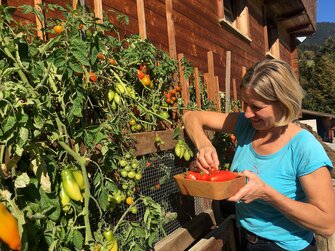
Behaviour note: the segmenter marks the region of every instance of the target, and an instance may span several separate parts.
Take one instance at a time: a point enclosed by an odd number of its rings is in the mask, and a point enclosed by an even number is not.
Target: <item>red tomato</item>
[[[186,175],[186,179],[194,180],[198,180],[200,177],[200,173],[192,171],[188,171]]]
[[[143,79],[144,78],[144,74],[141,70],[137,70],[137,75],[139,79]]]
[[[206,173],[201,173],[200,172],[199,177],[198,179],[204,181],[209,181],[210,179],[210,175]]]
[[[210,175],[210,177],[209,181],[216,182],[222,181],[226,181],[231,180],[237,177],[237,175],[236,173],[224,170],[220,170],[220,171],[215,172]]]
[[[103,60],[105,58],[103,54],[99,53],[98,53],[97,57],[99,60]]]

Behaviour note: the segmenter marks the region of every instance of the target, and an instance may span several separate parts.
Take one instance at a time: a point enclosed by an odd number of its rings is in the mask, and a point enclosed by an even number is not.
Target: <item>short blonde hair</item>
[[[242,80],[241,85],[241,90],[247,87],[251,87],[260,96],[267,100],[281,103],[285,109],[284,113],[280,120],[276,122],[276,126],[281,126],[286,125],[296,119],[301,111],[302,100],[304,96],[304,92],[293,71],[290,65],[282,60],[272,59],[267,59],[257,63],[248,70]]]

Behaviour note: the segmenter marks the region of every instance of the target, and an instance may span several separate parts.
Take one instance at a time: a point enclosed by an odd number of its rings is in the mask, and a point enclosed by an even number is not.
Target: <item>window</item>
[[[231,29],[248,40],[250,40],[249,27],[249,13],[248,8],[246,4],[246,0],[217,0],[218,6],[218,14],[220,23],[224,26]]]

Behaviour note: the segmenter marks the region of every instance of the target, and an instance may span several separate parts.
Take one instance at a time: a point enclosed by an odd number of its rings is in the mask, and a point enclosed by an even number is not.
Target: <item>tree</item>
[[[325,43],[316,50],[316,52],[310,51],[301,51],[299,63],[300,81],[306,93],[303,103],[303,107],[304,109],[335,114],[335,49],[335,38],[328,38]]]

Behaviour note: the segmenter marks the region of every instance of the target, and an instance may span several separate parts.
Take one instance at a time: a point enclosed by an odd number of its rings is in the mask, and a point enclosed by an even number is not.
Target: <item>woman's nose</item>
[[[251,118],[255,116],[255,115],[252,110],[249,106],[246,106],[245,109],[245,117],[247,118]]]

